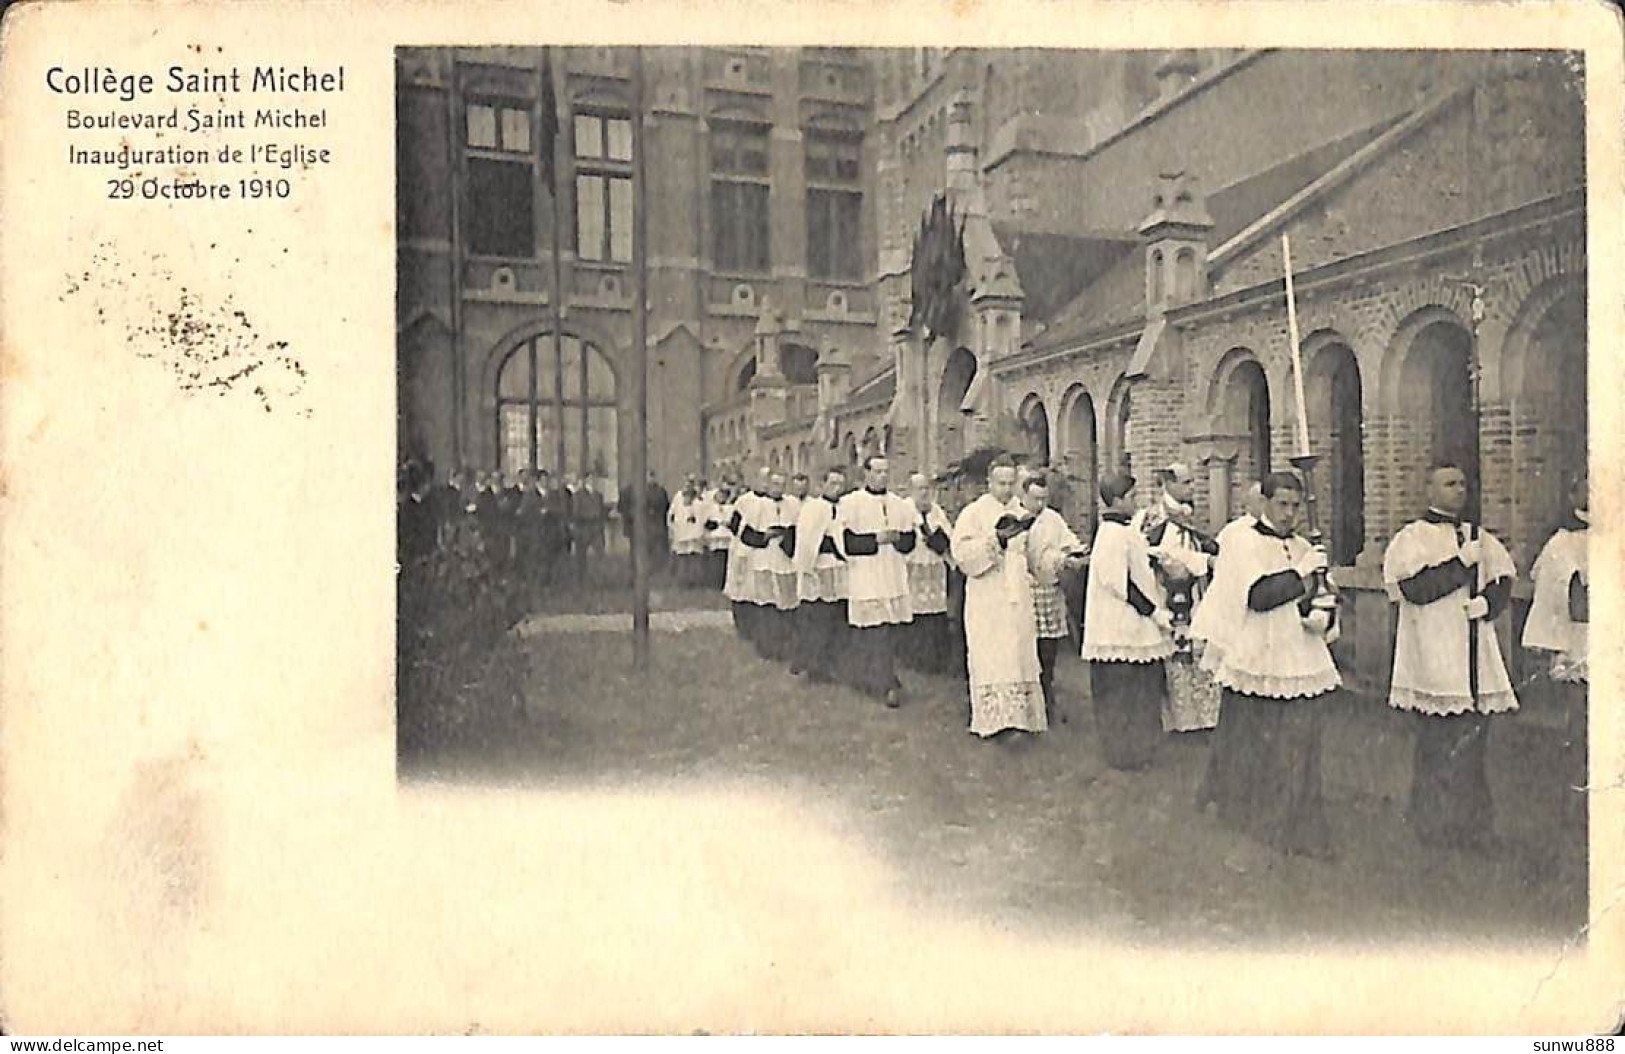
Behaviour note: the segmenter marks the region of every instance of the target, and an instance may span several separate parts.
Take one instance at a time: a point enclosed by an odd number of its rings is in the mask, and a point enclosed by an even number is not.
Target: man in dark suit
[[[578,574],[584,580],[588,577],[594,556],[601,560],[605,550],[606,538],[607,508],[603,497],[598,491],[590,477],[586,477],[579,482],[573,496],[572,505]]]
[[[669,535],[667,520],[670,504],[670,493],[651,474],[648,480],[645,500],[649,519],[648,556],[651,573],[658,573],[666,568],[669,555]]]

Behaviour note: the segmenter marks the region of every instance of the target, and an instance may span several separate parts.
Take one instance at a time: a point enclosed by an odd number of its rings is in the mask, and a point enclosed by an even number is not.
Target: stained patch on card
[[[121,262],[111,242],[100,244],[87,268],[66,274],[60,301],[88,297],[95,309],[95,325],[119,327],[123,342],[136,357],[151,361],[168,370],[183,393],[252,398],[266,413],[286,408],[304,417],[310,414],[302,399],[308,373],[286,341],[266,338],[230,292],[213,299],[181,282],[158,255],[136,267]]]

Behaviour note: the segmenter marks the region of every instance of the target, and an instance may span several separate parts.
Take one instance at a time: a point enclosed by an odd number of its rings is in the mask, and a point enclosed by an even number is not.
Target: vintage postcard
[[[1620,612],[1622,43],[1618,12],[1596,3],[835,3],[574,0],[563,4],[17,3],[0,20],[0,1021],[8,1034],[1112,1033],[1613,1034],[1624,1013]]]

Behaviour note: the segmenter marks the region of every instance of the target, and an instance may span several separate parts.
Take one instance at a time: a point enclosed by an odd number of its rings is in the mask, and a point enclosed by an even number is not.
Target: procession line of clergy
[[[1213,806],[1222,822],[1283,851],[1325,857],[1333,854],[1321,796],[1320,751],[1324,703],[1342,682],[1329,648],[1342,629],[1325,550],[1296,533],[1305,505],[1302,481],[1293,473],[1271,473],[1247,494],[1248,511],[1209,540],[1192,526],[1187,470],[1176,464],[1162,472],[1162,490],[1150,511],[1135,512],[1133,477],[1114,473],[1099,485],[1103,510],[1091,553],[1047,504],[1047,480],[999,457],[990,465],[987,490],[949,526],[922,476],[913,478],[914,500],[890,493],[887,461],[869,458],[862,487],[848,491],[843,471],[830,470],[818,495],[804,501],[783,493],[783,477],[770,471],[732,503],[726,587],[741,634],[763,654],[819,681],[840,679],[894,707],[900,698],[897,657],[930,653],[908,635],[946,611],[946,573],[950,564],[965,576],[965,627],[973,734],[1001,738],[1044,732],[1052,714],[1054,645],[1066,632],[1059,576],[1090,554],[1081,655],[1088,662],[1100,749],[1113,768],[1134,769],[1149,765],[1164,732],[1216,729],[1199,801]],[[1389,706],[1419,715],[1408,821],[1422,840],[1466,848],[1493,845],[1493,817],[1483,762],[1488,721],[1518,706],[1492,624],[1508,603],[1514,569],[1503,545],[1482,529],[1460,521],[1467,485],[1460,467],[1439,464],[1428,473],[1429,511],[1395,535],[1384,560],[1384,581],[1400,613]],[[1585,490],[1575,489],[1573,517],[1546,545],[1534,567],[1535,597],[1523,644],[1550,654],[1553,680],[1583,689],[1586,676]]]
[[[888,459],[877,456],[865,460],[863,486],[849,490],[844,470],[834,467],[825,474],[819,495],[805,499],[783,493],[783,475],[764,468],[755,487],[734,499],[725,527],[731,534],[724,584],[739,633],[766,659],[789,662],[792,673],[821,682],[839,679],[893,707],[900,705],[903,685],[896,672],[899,654],[908,655],[917,642],[931,655],[941,655],[939,639],[946,636],[946,516],[929,497],[929,483],[922,475],[912,479],[913,500],[890,492]],[[924,637],[909,636],[916,621],[916,605]]]
[[[1320,752],[1323,703],[1341,682],[1329,649],[1341,630],[1325,553],[1295,533],[1304,505],[1302,483],[1292,474],[1276,473],[1262,481],[1248,514],[1227,526],[1214,541],[1218,556],[1189,631],[1201,644],[1199,666],[1221,688],[1222,698],[1209,766],[1198,800],[1215,805],[1221,821],[1285,852],[1325,857],[1333,854],[1321,799]],[[1405,820],[1425,843],[1463,849],[1493,849],[1493,812],[1484,763],[1489,721],[1518,707],[1492,623],[1509,603],[1515,569],[1503,545],[1485,530],[1461,520],[1468,485],[1460,466],[1440,463],[1427,473],[1428,511],[1395,535],[1384,558],[1384,582],[1398,608],[1397,643],[1388,704],[1417,715],[1412,791]],[[1159,661],[1172,674],[1172,619],[1148,538],[1128,521],[1133,478],[1118,474],[1102,483],[1103,516],[1091,561],[1083,655],[1090,664],[1099,737],[1109,764],[1131,768],[1148,762],[1155,745]],[[1583,714],[1588,596],[1586,488],[1582,480],[1572,493],[1573,514],[1548,542],[1533,567],[1534,595],[1522,642],[1526,648],[1549,655],[1552,683],[1568,686],[1571,719]]]
[[[1047,731],[1054,709],[1053,674],[1060,641],[1067,635],[1067,614],[1059,583],[1063,570],[1080,566],[1087,552],[1057,511],[1048,508],[1048,479],[1042,473],[1022,473],[1011,458],[1000,456],[989,464],[986,493],[967,506],[954,524],[950,549],[953,560],[965,577],[964,619],[970,688],[971,732],[981,737],[1009,739]]]

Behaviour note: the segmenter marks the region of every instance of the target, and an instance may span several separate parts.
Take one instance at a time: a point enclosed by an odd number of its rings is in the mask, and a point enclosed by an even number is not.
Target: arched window
[[[938,395],[937,420],[937,443],[940,462],[944,464],[959,459],[969,452],[966,448],[966,414],[962,408],[978,369],[974,353],[962,347],[954,349],[946,363]]]
[[[1111,425],[1110,444],[1110,455],[1115,471],[1132,472],[1132,458],[1130,452],[1133,440],[1132,389],[1126,387],[1122,391],[1116,408],[1116,412],[1109,420]]]
[[[1246,388],[1248,433],[1253,464],[1260,478],[1273,471],[1271,452],[1271,408],[1267,382],[1261,366],[1251,362],[1239,370]]]
[[[599,347],[568,334],[555,341],[553,334],[543,334],[523,341],[508,353],[498,373],[496,397],[499,459],[503,469],[540,468],[558,475],[591,476],[614,488],[618,475],[617,395],[614,371]]]
[[[1074,499],[1074,514],[1088,532],[1094,529],[1098,479],[1098,462],[1096,448],[1096,423],[1094,405],[1089,393],[1079,387],[1071,395],[1070,402],[1065,402],[1063,438],[1072,474],[1081,481]]]
[[[1163,255],[1160,250],[1154,250],[1149,254],[1148,271],[1148,303],[1155,305],[1163,300],[1163,270],[1164,266]]]
[[[1047,412],[1042,400],[1035,395],[1028,398],[1022,409],[1019,421],[1026,452],[1030,457],[1032,463],[1039,465],[1047,464],[1050,459],[1050,438]]]
[[[734,388],[735,393],[744,392],[748,389],[757,372],[757,360],[753,354],[744,363],[735,381]]]
[[[1197,296],[1197,275],[1196,258],[1194,249],[1187,247],[1180,249],[1175,258],[1174,290],[1176,299],[1181,303],[1188,303]]]

